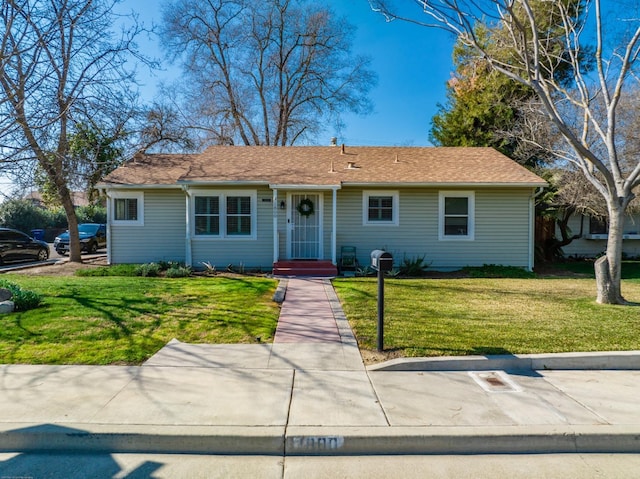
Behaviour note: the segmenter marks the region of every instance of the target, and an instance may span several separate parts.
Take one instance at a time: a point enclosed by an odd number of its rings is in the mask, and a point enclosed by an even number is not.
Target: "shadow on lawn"
[[[509,350],[500,347],[488,346],[476,346],[470,349],[470,355],[476,355],[485,356],[500,355],[513,356],[513,353]]]

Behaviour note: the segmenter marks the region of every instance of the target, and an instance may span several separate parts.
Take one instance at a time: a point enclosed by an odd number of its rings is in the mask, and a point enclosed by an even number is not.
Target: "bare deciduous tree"
[[[602,2],[598,0],[551,0],[540,2],[533,0],[413,0],[421,10],[419,17],[401,17],[382,0],[370,0],[372,8],[385,14],[388,19],[400,18],[450,31],[490,64],[492,68],[533,89],[541,102],[543,111],[562,136],[567,147],[563,152],[554,152],[581,172],[606,201],[609,220],[609,231],[606,254],[596,262],[597,301],[601,303],[625,303],[621,290],[621,267],[624,214],[634,196],[634,188],[640,184],[640,162],[636,156],[625,156],[624,137],[618,134],[618,110],[625,95],[635,94],[638,80],[637,65],[640,48],[640,7],[637,2]],[[498,26],[506,34],[495,38],[489,47],[476,36],[477,26]],[[555,74],[560,68],[573,73],[572,88],[567,87]],[[502,49],[514,52],[506,58],[496,53]],[[549,14],[553,16],[554,29],[549,27]]]
[[[369,59],[351,54],[351,38],[353,27],[326,8],[305,0],[212,0],[201,2],[174,0],[165,8],[163,34],[166,50],[175,59],[183,59],[187,82],[188,102],[199,129],[207,128],[210,141],[223,144],[240,143],[247,145],[289,145],[312,137],[326,127],[329,118],[345,111],[360,113],[370,109],[367,93],[376,78],[368,68]]]
[[[36,163],[53,186],[66,213],[70,234],[70,261],[81,261],[77,222],[69,186],[70,138],[76,125],[84,123],[89,124],[101,117],[107,118],[122,110],[121,99],[126,97],[131,78],[125,70],[125,62],[138,29],[136,25],[115,35],[113,29],[117,19],[113,9],[119,0],[5,0],[0,7],[0,133],[0,149],[5,160],[3,171],[10,167],[32,169]]]

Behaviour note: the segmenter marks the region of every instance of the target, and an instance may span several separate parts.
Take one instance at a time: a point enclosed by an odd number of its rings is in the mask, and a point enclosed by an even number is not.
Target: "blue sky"
[[[328,130],[326,138],[317,138],[317,144],[326,145],[332,136],[337,136],[340,143],[369,146],[429,146],[429,132],[431,119],[437,110],[437,104],[445,102],[445,85],[451,74],[452,68],[451,56],[454,38],[444,31],[399,21],[388,23],[382,15],[371,10],[367,0],[325,0],[338,14],[346,16],[355,27],[354,51],[372,57],[371,68],[378,74],[378,84],[371,92],[375,112],[367,116],[345,115],[343,119],[346,125],[340,135]],[[145,67],[139,67],[138,72],[143,100],[150,101],[156,96],[157,84],[163,80],[169,82],[179,75],[179,68],[163,63],[166,70],[151,72]],[[123,12],[135,11],[147,27],[160,22],[162,0],[124,0],[120,7]],[[154,37],[138,39],[140,48],[146,56],[161,57],[161,51]],[[13,189],[6,178],[0,177],[0,200]]]
[[[353,145],[404,146],[428,146],[430,121],[437,108],[437,104],[445,102],[445,86],[452,69],[451,55],[454,38],[446,32],[399,21],[388,23],[382,15],[371,10],[367,0],[329,0],[325,2],[338,13],[347,17],[356,28],[354,47],[355,52],[369,55],[372,60],[372,69],[378,74],[378,85],[371,92],[375,112],[365,117],[347,114],[344,118],[346,126],[341,135],[338,135],[339,142]],[[158,0],[125,0],[121,8],[137,12],[145,24],[158,23],[162,17]],[[169,80],[176,75],[175,67],[165,71],[155,72],[151,78],[142,68],[140,78],[145,84],[141,93],[150,100],[155,93],[156,84],[163,79]],[[161,55],[155,41],[139,41],[142,50],[149,55]],[[329,131],[326,138],[318,138],[318,144],[327,144],[335,132]]]

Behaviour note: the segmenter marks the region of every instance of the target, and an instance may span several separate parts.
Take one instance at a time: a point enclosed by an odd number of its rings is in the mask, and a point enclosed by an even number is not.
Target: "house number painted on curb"
[[[292,445],[294,449],[300,449],[318,451],[334,450],[342,448],[344,444],[344,437],[340,436],[301,436],[299,437],[292,437]]]

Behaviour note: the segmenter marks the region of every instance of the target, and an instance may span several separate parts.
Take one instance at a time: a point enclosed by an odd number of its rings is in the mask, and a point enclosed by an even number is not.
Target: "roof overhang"
[[[344,182],[342,187],[370,187],[401,188],[410,188],[414,187],[427,188],[510,188],[535,188],[548,186],[547,182],[528,182],[518,183],[472,182],[464,183],[454,182],[450,183],[446,182],[416,183],[400,182],[402,183],[392,182]]]
[[[235,180],[227,181],[223,180],[213,181],[184,180],[178,180],[177,184],[179,188],[180,187],[209,187],[213,186],[217,187],[240,186],[267,186],[268,183],[264,181],[254,180]]]
[[[276,190],[336,190],[341,189],[342,185],[338,184],[328,185],[322,185],[300,184],[269,184],[269,188]]]
[[[458,188],[535,188],[549,186],[546,182],[501,183],[489,182],[470,182],[466,183],[450,182],[409,183],[405,182],[344,182],[340,184],[319,185],[315,184],[287,184],[267,183],[260,181],[179,181],[173,184],[134,184],[98,183],[95,188],[108,190],[115,189],[126,189],[130,190],[151,189],[163,190],[168,189],[182,189],[190,187],[203,187],[256,186],[267,186],[271,189],[286,190],[323,190],[327,191],[338,190],[344,187],[381,188]]]
[[[106,183],[98,183],[96,186],[97,189],[111,190],[116,189],[139,190],[144,189],[156,189],[160,190],[173,189],[179,189],[182,187],[177,184],[128,184]]]

